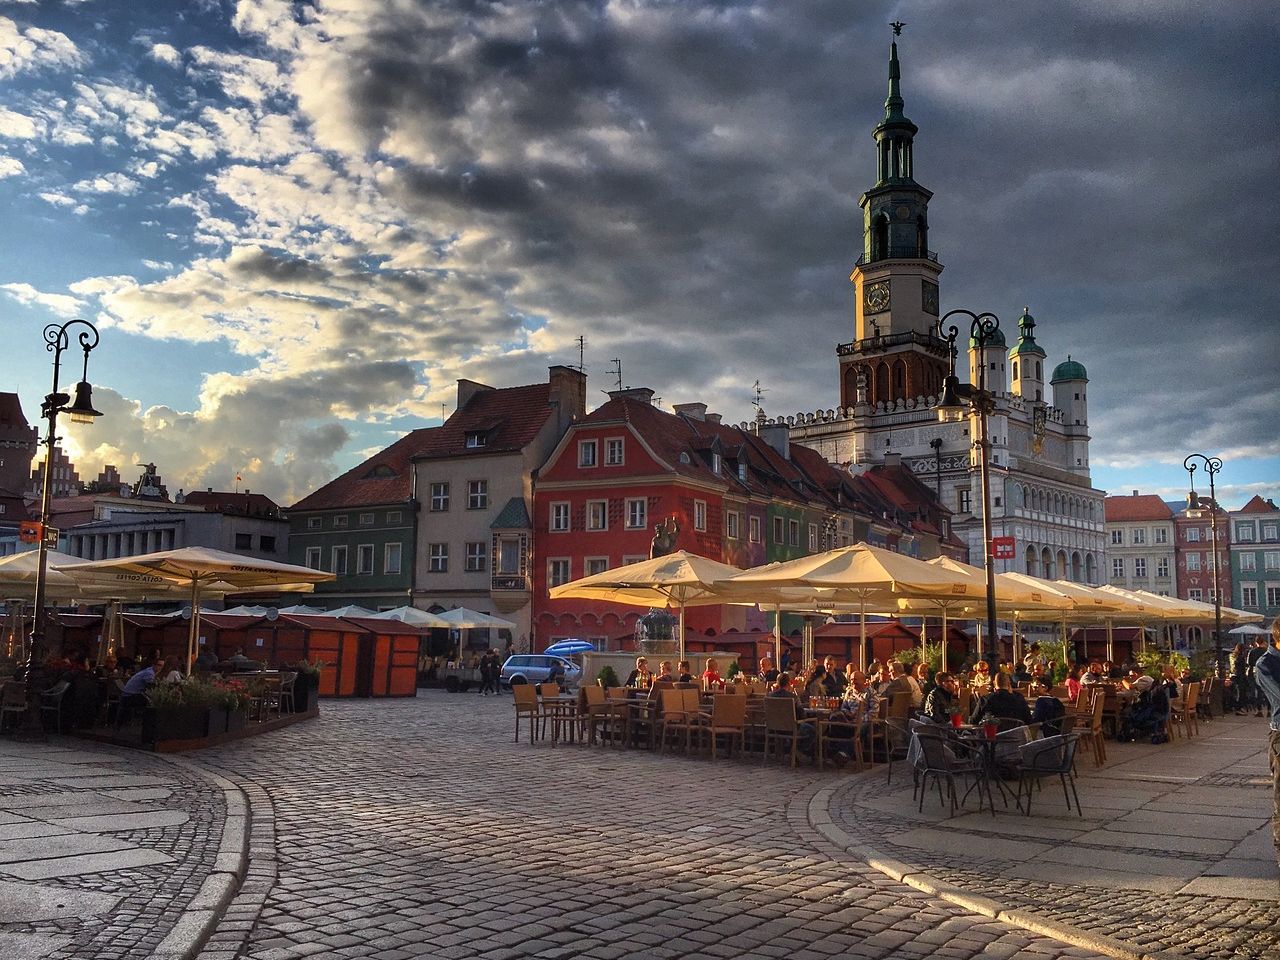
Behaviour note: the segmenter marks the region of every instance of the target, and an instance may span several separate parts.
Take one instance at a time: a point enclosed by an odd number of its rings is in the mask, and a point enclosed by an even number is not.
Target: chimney
[[[251,493],[250,489],[246,487],[243,493],[247,496]]]
[[[549,368],[549,389],[548,400],[549,404],[558,408],[562,425],[566,427],[570,423],[585,416],[586,374],[580,371],[563,365],[554,365]]]
[[[673,405],[673,411],[676,415],[685,416],[691,419],[702,421],[706,419],[707,404],[699,402],[691,402]]]
[[[472,398],[477,394],[484,391],[491,391],[495,388],[478,382],[466,379],[458,379],[457,384],[457,397],[456,410],[463,410]]]
[[[619,390],[608,391],[608,396],[612,399],[630,399],[635,400],[652,405],[652,401],[655,393],[653,389],[645,387],[627,387]]]
[[[760,436],[768,445],[774,449],[785,459],[790,459],[789,442],[789,429],[785,423],[767,423],[760,426]]]
[[[704,415],[707,422],[718,425],[722,423],[722,415],[719,413],[708,413]]]
[[[1135,490],[1132,491],[1132,496],[1136,497],[1139,496],[1139,491],[1135,489]]]

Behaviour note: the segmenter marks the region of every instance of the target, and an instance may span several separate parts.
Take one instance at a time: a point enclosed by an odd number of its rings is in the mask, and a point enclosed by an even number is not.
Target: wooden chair
[[[619,705],[606,702],[606,692],[602,686],[588,686],[583,687],[579,693],[579,705],[578,722],[583,730],[583,738],[591,745],[595,745],[598,732],[603,732],[611,741],[616,739],[620,740],[625,732],[624,708]]]
[[[699,724],[698,717],[700,713],[700,691],[691,685],[669,692],[664,696],[663,743],[664,750],[671,741],[672,737],[683,734],[686,755],[690,750],[692,730]],[[678,695],[678,705],[676,699]]]
[[[1171,738],[1180,733],[1184,733],[1189,740],[1197,732],[1196,717],[1196,711],[1198,706],[1200,683],[1188,683],[1183,697],[1172,700],[1170,704],[1170,712],[1166,731]]]
[[[6,681],[0,689],[0,732],[4,727],[6,717],[14,717],[17,727],[21,725],[28,708],[27,701],[27,692],[25,683],[18,681]]]
[[[1095,765],[1099,767],[1105,764],[1106,760],[1105,738],[1103,732],[1103,714],[1106,702],[1106,698],[1103,691],[1099,690],[1092,700],[1092,706],[1087,726],[1077,731],[1080,742],[1092,747]],[[1082,718],[1078,714],[1077,719],[1077,725]]]
[[[764,739],[762,764],[768,759],[771,741],[789,743],[790,766],[795,767],[800,736],[799,723],[796,717],[795,701],[788,697],[764,697]]]
[[[1217,678],[1211,675],[1202,681],[1198,697],[1198,714],[1197,718],[1212,722],[1213,716],[1211,710],[1213,691],[1217,682]]]
[[[283,672],[280,678],[278,712],[286,712],[293,713],[295,709],[294,689],[298,674],[294,672]]]
[[[709,741],[711,759],[715,761],[717,741],[720,736],[727,736],[729,740],[729,756],[733,755],[733,744],[736,737],[740,750],[745,748],[746,696],[733,694],[721,694],[714,697],[711,715],[697,714],[690,729],[696,729],[700,736],[705,733]]]
[[[543,733],[545,717],[545,713],[542,706],[539,702],[537,692],[532,684],[516,684],[511,687],[515,708],[515,732],[514,743],[520,740],[520,724],[522,718],[527,719],[529,724],[529,740],[531,744]]]

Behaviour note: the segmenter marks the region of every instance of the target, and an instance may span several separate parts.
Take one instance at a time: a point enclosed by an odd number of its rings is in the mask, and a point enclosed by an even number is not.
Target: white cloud
[[[21,28],[10,18],[0,17],[0,78],[9,78],[23,72],[45,68],[72,67],[83,66],[87,59],[66,35],[59,32],[35,27]]]
[[[286,91],[286,82],[277,64],[272,61],[198,46],[190,49],[189,54],[192,62],[188,72],[195,77],[209,77],[219,83],[227,97],[260,106],[264,101]]]
[[[21,175],[27,171],[22,163],[15,158],[6,156],[0,156],[0,179]]]
[[[129,195],[137,192],[138,186],[136,181],[119,172],[112,172],[79,181],[72,185],[71,190],[83,193],[116,194]]]
[[[37,194],[41,199],[54,206],[74,206],[77,201],[71,197],[63,193],[55,191],[48,191]]]
[[[152,270],[164,272],[171,271],[174,265],[170,262],[166,261],[157,261],[149,259],[144,259],[143,264],[148,268]]]
[[[67,295],[44,293],[25,283],[0,284],[0,289],[13,299],[25,305],[42,307],[60,316],[69,317],[77,315],[84,307],[83,301]]]
[[[166,43],[155,43],[151,48],[148,55],[156,61],[172,67],[176,68],[181,66],[181,55],[177,49],[171,45]]]
[[[43,124],[31,117],[0,107],[0,137],[15,139],[35,139],[43,133]]]

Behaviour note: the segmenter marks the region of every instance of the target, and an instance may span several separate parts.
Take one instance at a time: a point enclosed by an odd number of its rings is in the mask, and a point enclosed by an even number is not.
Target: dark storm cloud
[[[398,35],[427,9],[436,26],[421,43],[397,41],[351,67],[372,125],[423,130],[424,163],[404,165],[395,189],[428,219],[484,224],[504,240],[483,262],[522,281],[498,285],[527,312],[552,314],[589,336],[595,357],[621,352],[674,400],[706,392],[709,380],[737,376],[742,388],[707,398],[731,415],[744,415],[749,384],[758,376],[772,385],[768,404],[781,412],[831,406],[837,389],[832,346],[852,335],[848,270],[861,245],[857,195],[874,177],[870,129],[882,114],[889,18],[910,23],[901,43],[907,112],[919,125],[916,176],[936,193],[931,209],[932,238],[945,264],[944,305],[995,309],[1011,329],[1022,304],[1032,304],[1052,364],[1071,354],[1090,367],[1097,460],[1140,457],[1183,442],[1189,415],[1221,446],[1257,446],[1266,417],[1245,414],[1238,391],[1272,400],[1256,357],[1280,354],[1275,287],[1265,279],[1276,259],[1277,56],[1275,8],[1261,5],[1203,14],[1176,4],[993,5],[974,1],[861,8],[819,3],[562,5],[521,11],[522,23],[501,19],[501,7],[434,3],[390,20],[374,36]],[[1212,351],[1211,343],[1243,335],[1254,340],[1249,351]],[[606,128],[624,145],[611,152]]]

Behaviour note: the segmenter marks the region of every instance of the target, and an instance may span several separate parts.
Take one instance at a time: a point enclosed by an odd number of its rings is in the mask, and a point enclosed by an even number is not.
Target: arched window
[[[889,369],[887,364],[882,362],[876,366],[875,381],[875,389],[874,402],[888,402],[890,398],[889,379]]]
[[[1035,546],[1028,546],[1025,557],[1025,571],[1028,576],[1038,576],[1038,558]]]
[[[886,259],[889,255],[889,220],[887,214],[881,213],[875,220],[873,226],[872,251],[872,260]]]
[[[1035,369],[1036,371],[1036,379],[1039,380],[1043,379],[1042,374],[1042,368],[1041,361],[1037,360]]]
[[[1012,375],[1014,379],[1019,379],[1019,370],[1018,361],[1014,360],[1012,368]]]
[[[1047,579],[1054,579],[1055,575],[1053,557],[1052,553],[1047,546],[1042,549],[1041,560],[1043,571],[1041,575]]]
[[[898,360],[894,365],[893,384],[893,399],[897,400],[906,397],[906,365],[902,360]]]

